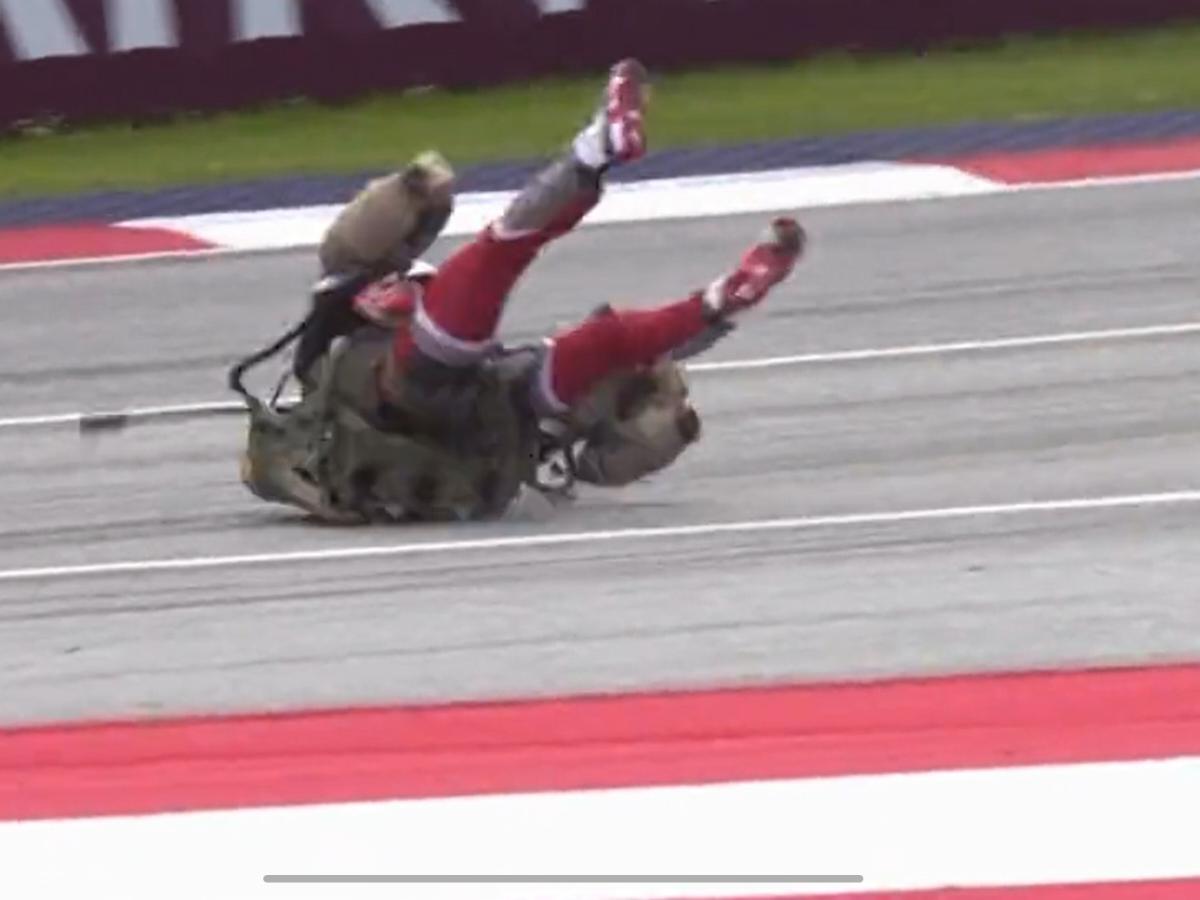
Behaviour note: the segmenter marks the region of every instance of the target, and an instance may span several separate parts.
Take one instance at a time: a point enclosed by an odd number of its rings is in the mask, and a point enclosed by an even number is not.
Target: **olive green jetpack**
[[[353,524],[374,521],[459,521],[500,515],[525,484],[534,484],[538,458],[538,434],[521,417],[512,396],[521,386],[534,359],[511,357],[482,365],[457,389],[466,394],[449,399],[460,411],[447,426],[446,403],[402,377],[384,403],[379,390],[379,375],[391,345],[389,331],[369,325],[349,336],[315,366],[307,389],[297,404],[283,411],[247,394],[250,418],[241,472],[243,483],[260,499],[299,507],[323,522]]]
[[[530,383],[542,358],[540,347],[504,349],[477,366],[448,375],[445,367],[434,367],[435,379],[423,376],[420,364],[401,373],[388,366],[394,330],[378,323],[366,323],[343,338],[307,371],[300,400],[284,409],[275,400],[265,402],[246,391],[242,379],[247,369],[273,356],[304,333],[303,322],[269,347],[243,360],[230,371],[229,384],[248,403],[249,428],[241,466],[241,481],[261,500],[298,507],[324,523],[358,524],[376,521],[459,521],[500,516],[526,486],[554,500],[572,499],[576,480],[602,487],[620,487],[666,468],[699,438],[700,426],[680,363],[672,359],[605,378],[570,413],[553,423],[540,419],[529,407]],[[386,400],[380,392],[386,370],[388,389]]]

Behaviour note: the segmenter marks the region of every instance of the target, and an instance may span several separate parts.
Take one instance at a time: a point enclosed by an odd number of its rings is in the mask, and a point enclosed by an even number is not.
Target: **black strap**
[[[309,326],[314,315],[311,311],[302,321],[290,329],[272,343],[237,362],[228,372],[227,385],[249,402],[255,400],[244,386],[243,377],[248,370],[277,355],[299,338]]]
[[[252,398],[241,380],[248,370],[277,355],[298,339],[304,338],[293,362],[293,372],[298,378],[327,350],[335,337],[349,329],[347,319],[352,321],[357,318],[352,309],[353,298],[378,275],[369,272],[355,271],[324,276],[313,288],[311,309],[305,318],[271,344],[241,360],[230,369],[228,376],[228,386],[248,401]]]

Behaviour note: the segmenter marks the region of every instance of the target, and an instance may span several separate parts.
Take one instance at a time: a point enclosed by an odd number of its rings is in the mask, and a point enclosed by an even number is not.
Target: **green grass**
[[[1031,119],[1050,116],[1200,106],[1200,28],[1200,24],[1135,33],[1014,40],[994,48],[866,58],[831,56],[767,67],[734,67],[661,76],[656,80],[650,137],[655,147],[748,140],[972,120]],[[457,164],[550,153],[560,145],[596,101],[600,80],[593,77],[479,91],[434,91],[378,96],[335,109],[300,101],[264,109],[139,128],[115,125],[0,140],[0,198],[112,187],[150,187],[183,182],[208,182],[287,173],[335,172],[390,166],[427,147],[437,147]]]

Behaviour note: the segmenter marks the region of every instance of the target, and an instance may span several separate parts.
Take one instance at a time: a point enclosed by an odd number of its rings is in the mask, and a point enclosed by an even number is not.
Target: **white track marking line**
[[[289,552],[121,561],[117,562],[0,570],[0,583],[119,574],[190,571],[208,569],[465,552],[480,550],[524,549],[664,538],[695,537],[877,525],[931,522],[971,518],[1171,506],[1200,503],[1200,488],[1172,492],[938,508],[772,519],[695,525],[634,528],[594,531],[523,535],[519,536],[319,549]]]
[[[687,367],[689,371],[700,372],[762,369],[783,366],[821,364],[915,357],[978,351],[991,351],[1170,336],[1200,333],[1200,322],[1181,323],[1004,338],[831,352],[692,364]]]
[[[167,260],[181,260],[191,258],[202,259],[212,257],[248,254],[255,252],[284,252],[277,248],[265,248],[260,251],[223,247],[212,247],[191,249],[158,251],[112,256],[86,257],[6,263],[0,264],[0,273],[69,268],[123,264],[135,264]]]
[[[246,412],[246,404],[240,401],[211,401],[172,405],[133,408],[116,411],[62,413],[0,419],[0,429],[60,425],[78,426],[83,420],[106,419],[186,418],[190,416],[241,413]]]
[[[1179,323],[1043,335],[853,350],[689,364],[685,368],[694,373],[745,371],[781,367],[909,358],[958,353],[991,351],[1200,334],[1200,322]],[[79,412],[37,415],[0,419],[0,430],[62,425],[77,426],[84,420],[112,418],[141,419],[183,419],[191,417],[245,412],[245,405],[239,401],[209,401],[98,412]],[[298,398],[286,397],[284,402],[293,402]]]
[[[1187,170],[1118,176],[1099,176],[1049,182],[1003,183],[1003,192],[1028,192],[1130,186],[1157,183],[1167,183],[1200,179],[1200,168]]]

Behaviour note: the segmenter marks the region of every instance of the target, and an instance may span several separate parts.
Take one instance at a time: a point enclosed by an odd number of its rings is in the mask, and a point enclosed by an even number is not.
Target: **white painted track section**
[[[947,165],[865,162],[850,164],[697,177],[646,180],[611,186],[603,204],[583,221],[584,226],[660,220],[682,220],[904,201],[948,199],[1019,192],[1038,192],[1200,180],[1200,170],[1021,184],[996,182]],[[234,254],[315,247],[341,207],[339,203],[314,206],[134,219],[113,223],[118,228],[159,228],[211,244],[208,248],[177,249],[117,255],[0,263],[0,272],[139,262],[186,257],[199,258]],[[456,210],[443,233],[450,237],[474,234],[501,213],[516,192],[459,193]]]
[[[854,891],[1143,880],[1200,876],[1194,836],[1200,833],[1200,810],[1181,799],[1200,792],[1200,757],[1169,760],[971,770],[675,787],[365,803],[132,817],[0,824],[6,883],[29,886],[20,897],[120,896],[126,900],[205,898],[400,896],[494,900],[598,900],[834,893]],[[863,883],[785,888],[776,885],[496,885],[440,886],[263,884],[264,875],[495,875],[862,875]]]
[[[786,169],[763,172],[648,180],[610,185],[602,203],[585,218],[584,225],[709,217],[843,205],[988,194],[1005,188],[997,183],[948,166],[866,162],[836,166]],[[340,209],[340,204],[246,212],[138,219],[121,222],[120,226],[161,228],[184,233],[227,249],[256,250],[315,246]],[[459,193],[455,210],[444,232],[446,236],[473,234],[499,215],[516,192]]]

